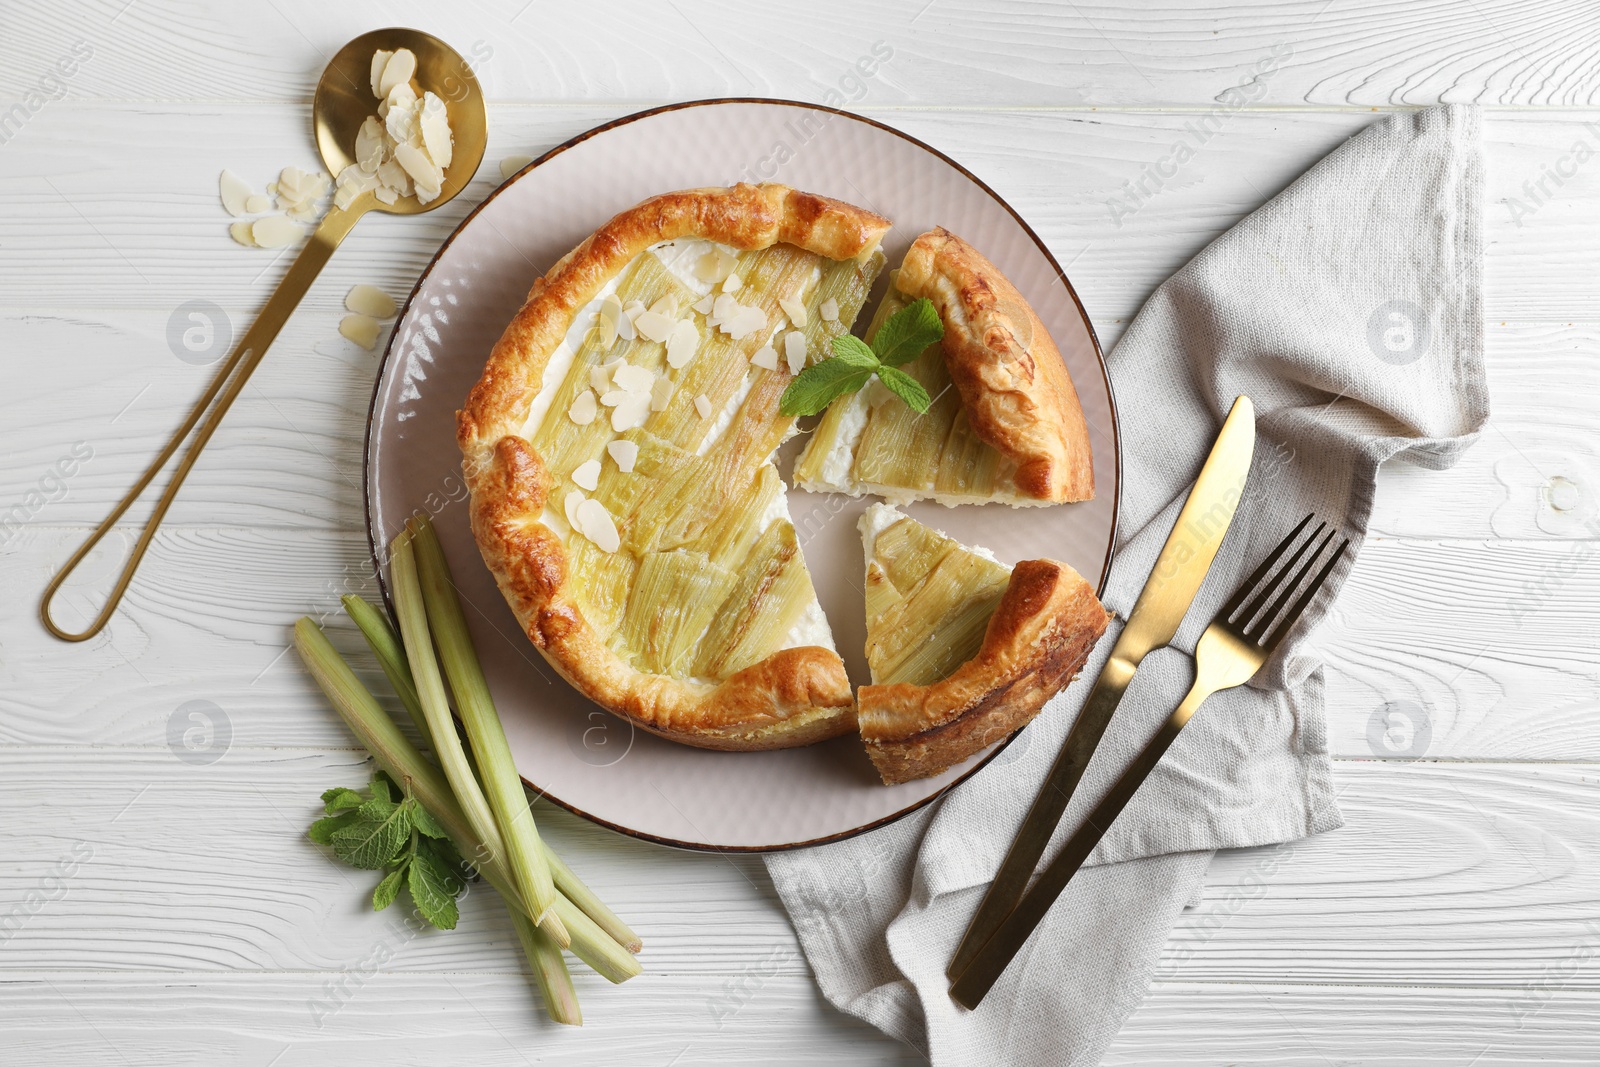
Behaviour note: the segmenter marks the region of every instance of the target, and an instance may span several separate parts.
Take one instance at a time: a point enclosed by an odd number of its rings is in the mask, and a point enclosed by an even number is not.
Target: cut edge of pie
[[[531,642],[563,677],[588,698],[648,731],[698,747],[737,750],[771,749],[809,744],[850,731],[855,725],[855,703],[842,660],[833,648],[812,644],[781,648],[719,680],[641,670],[614,650],[585,615],[583,597],[573,581],[574,557],[564,536],[544,520],[562,514],[563,502],[551,498],[576,472],[556,473],[528,438],[536,401],[549,390],[546,371],[578,317],[637,257],[666,242],[701,238],[744,253],[787,244],[826,260],[856,262],[865,275],[875,274],[883,257],[878,247],[890,221],[859,207],[774,184],[688,190],[653,197],[615,216],[535,282],[525,303],[494,346],[484,372],[457,414],[457,435],[471,497],[469,519],[483,558]],[[761,383],[727,399],[734,419],[726,431],[746,434],[741,412],[758,398],[775,412],[782,382],[755,373]],[[694,405],[708,424],[711,406],[702,392]],[[705,444],[724,431],[703,430]],[[757,464],[771,465],[770,448]],[[766,447],[765,437],[748,450]]]
[[[1038,506],[1091,499],[1094,494],[1092,447],[1079,399],[1056,345],[1030,305],[992,262],[942,226],[922,234],[910,247],[873,322],[874,332],[890,310],[925,296],[935,305],[944,326],[944,339],[903,369],[924,380],[935,407],[915,421],[877,384],[833,402],[795,465],[795,483],[810,491],[880,496],[899,503],[928,498],[950,506],[999,502],[1015,506]]]
[[[1023,561],[1008,569],[981,549],[965,546],[884,504],[874,504],[860,519],[866,557],[868,654],[874,681],[858,690],[858,727],[869,756],[886,785],[937,775],[1024,726],[1078,674],[1110,620],[1089,582],[1066,564],[1047,559]],[[935,659],[904,651],[933,648]],[[885,674],[910,681],[880,680]]]

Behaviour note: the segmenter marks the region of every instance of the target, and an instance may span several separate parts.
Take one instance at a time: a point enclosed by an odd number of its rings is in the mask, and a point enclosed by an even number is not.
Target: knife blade
[[[1248,478],[1255,440],[1254,408],[1249,396],[1238,396],[1113,649],[1002,864],[972,920],[945,974],[955,981],[1021,900],[1029,879],[1057,827],[1069,801],[1142,659],[1151,651],[1170,643],[1200,588],[1229,527]]]

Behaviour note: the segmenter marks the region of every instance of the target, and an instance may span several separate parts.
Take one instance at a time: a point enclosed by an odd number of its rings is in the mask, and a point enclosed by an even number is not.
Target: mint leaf
[[[448,834],[431,813],[413,799],[408,801],[410,818],[413,826],[418,832],[428,837],[443,840],[448,838]]]
[[[346,811],[339,814],[316,820],[308,830],[308,835],[313,841],[323,845],[331,845],[333,832],[348,826],[359,819],[359,815],[353,811]]]
[[[441,929],[453,929],[457,924],[459,913],[455,898],[463,884],[457,873],[447,866],[425,840],[418,848],[407,870],[407,886],[419,912],[434,926]]]
[[[366,807],[375,802],[369,801],[351,824],[336,830],[331,834],[331,843],[338,857],[359,869],[380,870],[396,858],[411,838],[410,818],[397,806],[391,804],[389,814],[381,820],[373,818],[366,813]]]
[[[789,383],[780,399],[780,414],[789,417],[818,414],[838,396],[855,391],[862,387],[872,375],[873,369],[864,369],[838,358],[830,358],[807,367]]]
[[[394,902],[403,884],[405,869],[401,867],[391,871],[376,887],[373,896],[373,908],[377,911],[383,911]]]
[[[891,367],[897,367],[917,357],[930,345],[940,340],[943,335],[943,325],[937,310],[928,298],[920,298],[890,316],[880,327],[872,339],[871,349],[879,361]]]
[[[322,795],[325,812],[329,815],[334,815],[341,811],[359,807],[366,800],[361,794],[354,790],[342,787],[337,787],[326,791]]]
[[[368,789],[373,797],[392,802],[395,797],[394,784],[385,772],[379,771],[373,775]]]
[[[872,348],[865,342],[851,334],[845,334],[833,339],[831,343],[834,358],[846,365],[860,369],[875,370],[879,361]]]
[[[908,374],[890,366],[882,366],[877,372],[880,380],[887,388],[914,410],[920,414],[926,413],[931,405],[931,398],[919,381]]]

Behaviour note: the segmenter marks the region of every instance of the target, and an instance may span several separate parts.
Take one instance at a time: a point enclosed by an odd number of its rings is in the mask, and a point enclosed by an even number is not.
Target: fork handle
[[[956,976],[949,990],[953,999],[969,1009],[975,1009],[1005,970],[1098,843],[1202,703],[1215,691],[1215,687],[1198,678],[1178,707],[1169,716],[1036,881],[963,971]]]
[[[46,585],[39,604],[41,622],[52,635],[67,642],[81,642],[94,636],[107,624],[127,589],[156,532],[188,474],[225,415],[273,341],[336,248],[363,212],[331,208],[258,316],[170,440],[127,493]],[[86,629],[74,633],[63,629],[52,619],[51,604],[61,585],[150,485],[198,424],[199,430],[162,493],[102,609]]]

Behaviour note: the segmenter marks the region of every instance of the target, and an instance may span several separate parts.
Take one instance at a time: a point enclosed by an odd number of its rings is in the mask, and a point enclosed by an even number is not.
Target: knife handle
[[[1074,723],[1049,774],[1037,796],[945,972],[952,980],[965,971],[978,950],[990,940],[1024,895],[1029,880],[1052,836],[1109,722],[1147,649],[1129,648],[1119,639],[1095,686]]]
[[[1006,969],[1081,866],[1196,711],[1217,687],[1208,680],[1198,679],[1177,709],[1173,712],[1045,870],[1032,888],[998,924],[991,938],[971,954],[970,962],[957,974],[951,976],[950,997],[969,1009],[975,1009]]]

